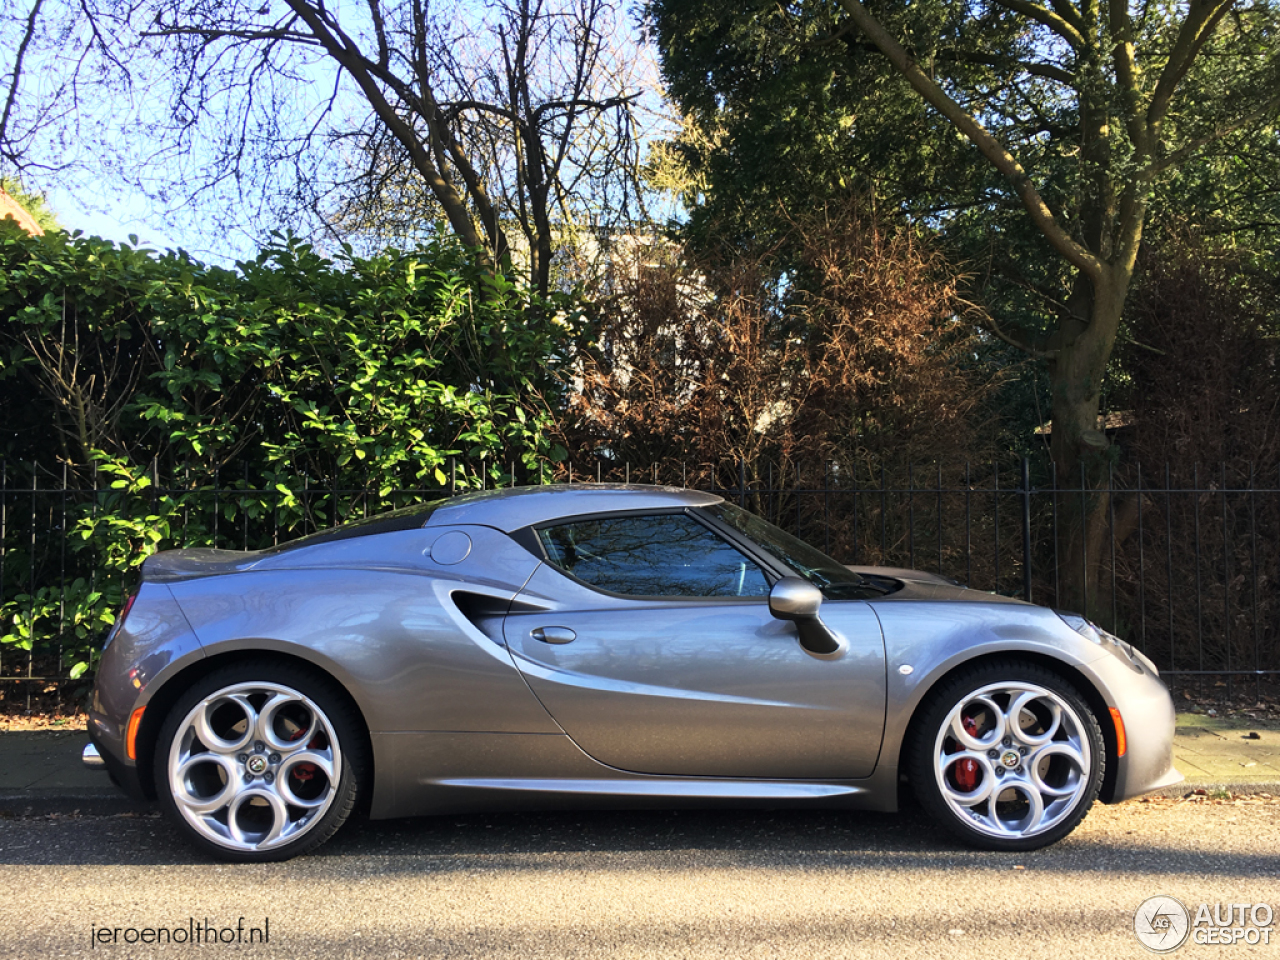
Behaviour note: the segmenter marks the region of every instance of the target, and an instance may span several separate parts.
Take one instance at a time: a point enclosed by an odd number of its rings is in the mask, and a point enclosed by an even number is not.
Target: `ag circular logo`
[[[246,765],[247,769],[252,773],[256,775],[262,774],[268,768],[268,763],[266,759],[260,755],[252,755],[249,759]]]
[[[1173,897],[1161,895],[1147,899],[1138,907],[1134,917],[1134,932],[1140,942],[1153,952],[1166,953],[1178,949],[1187,939],[1190,927],[1190,915],[1182,903]]]

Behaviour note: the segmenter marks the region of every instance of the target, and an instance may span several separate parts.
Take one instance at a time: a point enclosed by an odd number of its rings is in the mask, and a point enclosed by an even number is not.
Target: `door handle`
[[[566,644],[576,639],[576,634],[572,629],[558,626],[548,626],[533,629],[530,634],[534,639],[551,644]]]

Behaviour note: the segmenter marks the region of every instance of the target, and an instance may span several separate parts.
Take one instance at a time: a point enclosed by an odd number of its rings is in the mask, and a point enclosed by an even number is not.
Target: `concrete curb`
[[[1143,796],[1151,797],[1182,798],[1202,790],[1211,795],[1222,792],[1238,795],[1260,795],[1264,794],[1274,797],[1280,796],[1280,781],[1214,782],[1188,779],[1179,784],[1159,789]]]

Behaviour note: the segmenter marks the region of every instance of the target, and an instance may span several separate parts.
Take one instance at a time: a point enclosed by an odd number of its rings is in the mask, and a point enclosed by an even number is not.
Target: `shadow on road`
[[[1168,833],[1135,831],[1117,840],[1113,831],[1090,830],[1088,820],[1074,835],[1042,852],[1011,854],[977,851],[960,846],[913,808],[899,815],[819,811],[752,811],[730,810],[494,814],[351,823],[320,850],[289,865],[245,867],[254,870],[324,869],[338,861],[355,866],[364,860],[381,875],[487,871],[529,872],[574,869],[622,872],[670,864],[673,857],[687,867],[816,869],[874,867],[906,870],[944,866],[1005,871],[1022,864],[1026,869],[1112,875],[1116,872],[1274,878],[1274,852],[1226,852],[1212,844],[1206,849],[1167,846]],[[58,817],[0,820],[0,865],[202,865],[206,863],[167,822],[156,816]]]

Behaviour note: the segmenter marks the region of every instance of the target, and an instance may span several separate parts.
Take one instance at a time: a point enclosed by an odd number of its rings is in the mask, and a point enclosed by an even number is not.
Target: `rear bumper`
[[[101,732],[92,721],[88,730],[91,742],[83,757],[86,765],[94,769],[105,769],[113,783],[132,799],[142,801],[150,799],[143,787],[136,766],[114,752],[112,743],[102,736]],[[98,764],[90,763],[89,756],[90,747],[95,751]]]

